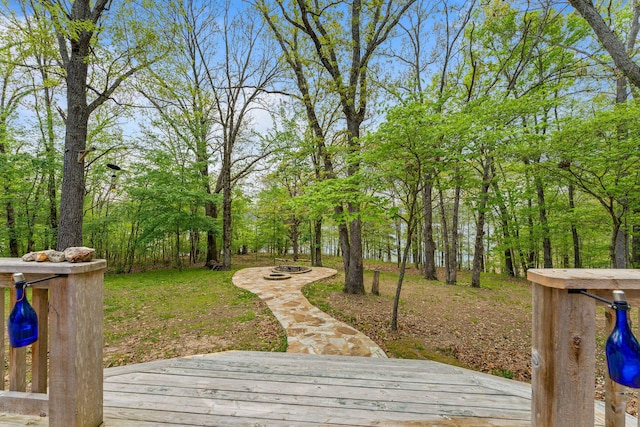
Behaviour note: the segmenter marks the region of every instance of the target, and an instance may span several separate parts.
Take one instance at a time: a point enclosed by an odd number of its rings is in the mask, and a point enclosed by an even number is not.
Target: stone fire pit
[[[278,273],[299,274],[306,273],[312,270],[311,269],[311,268],[306,266],[286,265],[279,265],[272,269],[273,273]]]
[[[268,275],[262,276],[267,280],[285,280],[290,278],[292,277],[288,274],[277,272],[271,271]]]

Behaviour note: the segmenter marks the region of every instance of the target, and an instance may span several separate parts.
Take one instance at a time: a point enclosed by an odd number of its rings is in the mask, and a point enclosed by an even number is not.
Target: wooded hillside
[[[0,255],[15,257],[34,250],[81,244],[95,248],[114,271],[126,272],[141,264],[182,265],[201,263],[228,270],[236,253],[267,252],[322,265],[322,254],[342,255],[347,293],[363,293],[363,258],[416,263],[427,278],[435,278],[435,266],[445,266],[447,283],[456,283],[458,269],[473,270],[472,286],[480,286],[481,270],[522,277],[530,267],[639,267],[640,109],[625,75],[633,75],[635,62],[639,9],[634,3],[612,4],[596,12],[617,42],[602,45],[586,20],[564,3],[535,2],[406,0],[321,2],[274,0],[238,2],[87,0],[18,1],[0,5],[0,214],[6,227],[0,228]]]

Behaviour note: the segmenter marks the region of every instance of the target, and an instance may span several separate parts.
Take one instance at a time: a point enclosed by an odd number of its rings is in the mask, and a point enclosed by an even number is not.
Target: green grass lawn
[[[286,336],[277,321],[266,307],[254,294],[233,286],[231,278],[236,269],[226,272],[212,271],[202,268],[156,270],[133,274],[105,276],[104,301],[105,326],[104,330],[105,354],[105,367],[188,355],[235,350],[286,351]]]

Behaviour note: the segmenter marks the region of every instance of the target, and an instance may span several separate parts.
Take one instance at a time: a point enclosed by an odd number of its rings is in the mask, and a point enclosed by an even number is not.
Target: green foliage
[[[174,163],[172,159],[164,153],[158,151],[150,153],[149,160],[152,164],[144,163],[132,165],[137,170],[139,175],[133,180],[132,185],[129,189],[131,197],[142,202],[142,206],[138,215],[142,230],[141,237],[141,243],[149,243],[173,233],[179,234],[187,230],[205,231],[216,230],[216,226],[211,219],[205,216],[201,207],[209,200],[216,201],[215,197],[206,193],[200,184],[200,176],[197,170]]]
[[[605,208],[613,210],[612,201],[625,209],[637,209],[637,195],[640,190],[640,181],[638,173],[640,162],[640,156],[638,134],[640,130],[637,119],[640,108],[636,101],[617,105],[613,109],[597,112],[593,117],[585,119],[571,119],[563,127],[562,131],[557,133],[550,149],[557,166],[557,173],[572,182],[601,202]]]
[[[486,268],[502,271],[505,250],[512,249],[521,275],[530,255],[539,265],[542,238],[550,236],[557,266],[573,256],[572,226],[577,228],[585,266],[608,266],[609,232],[618,223],[631,233],[638,220],[638,107],[634,101],[613,107],[609,91],[616,78],[606,66],[610,59],[591,39],[591,30],[581,17],[552,9],[527,9],[518,4],[493,1],[477,4],[471,21],[453,48],[445,71],[440,51],[417,74],[432,85],[425,92],[396,98],[369,98],[387,117],[365,114],[362,128],[371,134],[350,141],[342,114],[378,88],[396,95],[414,70],[401,68],[408,57],[388,64],[379,59],[361,64],[363,85],[347,83],[354,47],[346,10],[328,3],[306,5],[310,8],[327,6],[317,17],[327,31],[318,41],[321,54],[336,53],[324,66],[313,54],[314,42],[296,27],[288,27],[284,13],[299,23],[300,9],[287,2],[262,2],[258,5],[284,38],[283,60],[298,61],[310,91],[303,98],[280,104],[273,131],[265,131],[258,118],[255,129],[241,128],[243,150],[233,155],[233,176],[245,166],[241,161],[273,151],[263,176],[245,175],[233,187],[233,249],[286,251],[293,227],[300,227],[300,242],[309,242],[311,221],[323,220],[326,239],[336,240],[337,225],[361,218],[368,254],[389,254],[407,234],[399,219],[408,217],[411,199],[429,181],[442,196],[447,214],[456,187],[461,187],[462,203],[459,232],[467,243],[473,240],[484,164],[490,159],[496,169],[484,212],[488,223]],[[207,232],[220,237],[220,222],[204,214],[209,201],[220,208],[219,196],[207,194],[207,185],[215,192],[225,141],[217,126],[230,106],[215,92],[235,85],[222,79],[231,64],[220,62],[216,5],[202,5],[190,23],[184,5],[143,0],[114,4],[99,24],[83,20],[69,22],[62,2],[20,4],[24,11],[4,3],[0,71],[5,85],[0,108],[0,213],[4,225],[14,209],[15,226],[0,229],[0,254],[9,255],[9,237],[18,239],[19,250],[43,249],[55,242],[55,218],[64,155],[60,146],[64,137],[63,72],[60,68],[55,30],[74,40],[81,32],[92,32],[89,102],[104,94],[118,101],[96,109],[89,123],[88,144],[97,150],[87,157],[84,242],[94,247],[116,269],[125,271],[137,264],[177,262],[181,254],[203,254]],[[607,17],[618,35],[627,35],[632,14],[625,4],[611,4]],[[379,2],[363,2],[361,35],[367,43],[375,36],[373,22]],[[105,91],[113,82],[152,62],[157,64],[116,96]],[[313,132],[305,108],[313,106],[325,137],[320,142]],[[107,162],[123,165],[113,192]],[[442,251],[441,219],[436,215],[434,226],[437,250]],[[140,93],[156,108],[148,114],[137,108]],[[568,207],[568,184],[576,187],[576,208]],[[243,140],[249,133],[261,135],[261,144]],[[548,231],[539,216],[542,208],[546,209]],[[271,48],[255,39],[256,52]],[[324,167],[326,159],[335,165],[331,175]],[[579,53],[589,49],[596,54],[592,58]],[[184,25],[179,38],[175,31],[177,24]],[[325,66],[337,66],[332,76]],[[277,91],[291,92],[285,83]],[[196,42],[203,49],[194,57]],[[415,22],[413,14],[403,23]],[[545,201],[537,199],[541,188]],[[273,58],[282,52],[268,51]]]
[[[253,247],[256,251],[264,249],[271,253],[283,253],[288,247],[288,242],[286,224],[290,214],[287,210],[287,205],[290,199],[283,187],[272,186],[260,192],[254,210],[255,214],[255,238]]]

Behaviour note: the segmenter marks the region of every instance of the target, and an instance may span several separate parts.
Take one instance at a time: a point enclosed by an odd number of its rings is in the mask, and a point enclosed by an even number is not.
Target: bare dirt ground
[[[324,299],[324,303],[317,303],[334,316],[366,333],[392,357],[427,359],[437,360],[504,377],[526,382],[531,381],[531,333],[532,329],[531,304],[531,285],[525,279],[508,279],[501,277],[495,281],[487,279],[485,288],[478,289],[470,288],[468,274],[460,273],[458,285],[447,285],[442,282],[427,282],[420,278],[418,271],[414,268],[408,271],[408,276],[402,288],[398,330],[394,332],[389,329],[397,278],[395,274],[385,276],[384,272],[397,273],[396,267],[375,265],[366,268],[383,270],[380,283],[380,296],[367,295],[357,296],[344,294],[335,286],[343,279],[339,276],[333,283],[333,290],[316,298]],[[604,309],[599,309],[597,325],[596,398],[604,400],[603,388],[606,363],[604,356],[605,330]],[[629,392],[627,412],[637,415],[637,394]],[[369,294],[371,278],[366,285]]]

